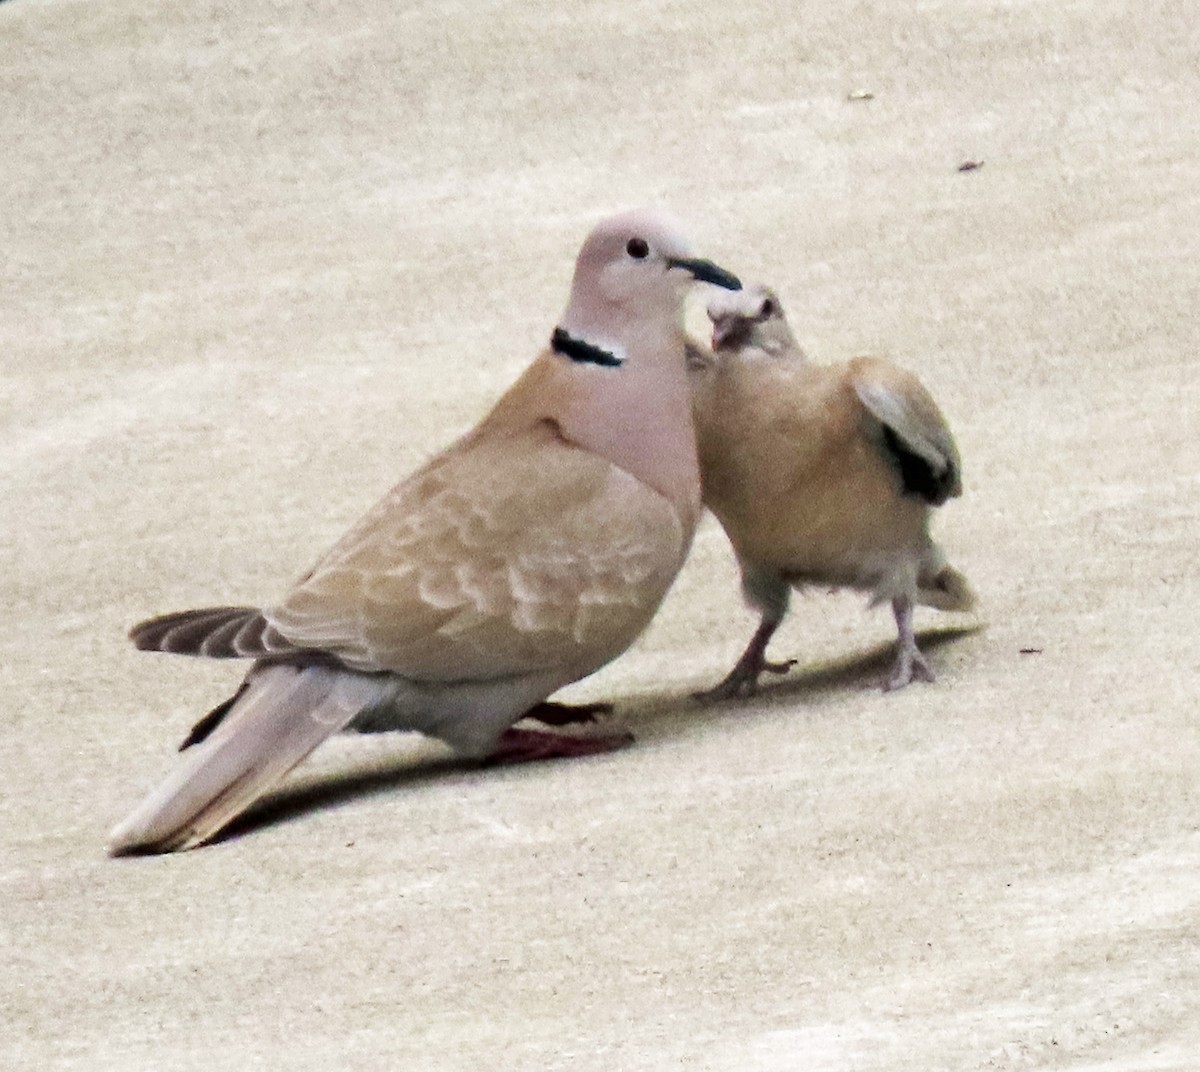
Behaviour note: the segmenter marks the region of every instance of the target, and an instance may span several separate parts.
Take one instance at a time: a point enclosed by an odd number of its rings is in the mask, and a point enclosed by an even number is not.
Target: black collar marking
[[[556,327],[551,337],[551,346],[554,351],[568,357],[573,361],[591,363],[606,367],[620,367],[624,362],[611,352],[573,337],[561,327]]]

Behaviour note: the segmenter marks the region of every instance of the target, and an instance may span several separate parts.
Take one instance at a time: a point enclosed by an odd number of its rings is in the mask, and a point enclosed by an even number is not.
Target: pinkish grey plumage
[[[439,737],[467,755],[530,758],[612,747],[625,739],[563,740],[506,734],[515,721],[559,688],[592,672],[624,651],[648,623],[685,559],[700,510],[700,488],[685,362],[681,299],[695,277],[737,285],[716,267],[697,260],[674,226],[652,212],[615,216],[595,228],[579,253],[569,302],[558,326],[590,350],[545,350],[476,428],[392,490],[274,608],[218,608],[166,616],[134,628],[138,647],[257,659],[240,694],[201,721],[179,768],[111,834],[111,852],[188,848],[208,840],[331,734],[346,728],[415,730]],[[575,360],[603,352],[613,360]]]

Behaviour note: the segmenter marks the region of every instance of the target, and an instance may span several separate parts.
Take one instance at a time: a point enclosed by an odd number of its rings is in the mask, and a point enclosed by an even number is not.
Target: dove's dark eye
[[[636,237],[629,240],[626,248],[628,254],[636,259],[643,259],[648,255],[649,251],[648,243],[643,239]]]

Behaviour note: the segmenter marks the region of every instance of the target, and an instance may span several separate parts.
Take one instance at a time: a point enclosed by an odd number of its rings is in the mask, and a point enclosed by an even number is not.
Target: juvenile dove
[[[761,613],[761,624],[730,674],[702,699],[754,693],[762,672],[785,673],[792,664],[767,661],[766,646],[787,611],[791,588],[811,584],[862,589],[872,592],[872,605],[890,600],[899,634],[898,656],[885,688],[897,690],[917,678],[932,682],[934,674],[916,644],[913,628],[914,603],[949,610],[969,610],[975,599],[964,577],[948,565],[929,535],[930,510],[961,493],[959,457],[947,423],[930,395],[912,375],[882,360],[861,357],[839,365],[812,365],[792,335],[776,294],[756,286],[736,294],[715,297],[707,309],[713,323],[712,350],[691,346],[689,360],[704,502],[720,521],[738,557],[746,599]]]
[[[191,848],[210,839],[329,736],[341,730],[415,730],[444,740],[464,755],[512,760],[579,754],[615,747],[629,738],[581,738],[511,728],[527,711],[554,724],[572,717],[540,702],[561,687],[599,669],[626,649],[648,623],[686,557],[701,507],[682,323],[684,293],[694,280],[737,289],[736,277],[696,257],[673,225],[656,214],[640,210],[606,219],[588,236],[578,256],[568,304],[544,351],[473,430],[395,487],[272,609],[224,607],[171,614],[136,625],[130,634],[138,649],[255,660],[239,692],[200,721],[186,742],[183,762],[110,835],[111,854]]]

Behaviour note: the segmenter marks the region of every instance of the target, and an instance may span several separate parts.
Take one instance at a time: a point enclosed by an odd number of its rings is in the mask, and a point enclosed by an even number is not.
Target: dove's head
[[[728,290],[739,290],[740,280],[712,262],[695,257],[691,245],[668,215],[648,210],[636,210],[609,217],[596,226],[585,241],[577,258],[569,303],[559,326],[572,336],[601,347],[609,343],[625,344],[648,331],[677,330],[683,318],[683,295],[697,280]]]
[[[737,293],[717,295],[708,303],[707,312],[713,325],[712,346],[715,351],[734,351],[751,347],[760,349],[775,356],[800,350],[785,317],[779,299],[773,290],[761,285],[755,285]]]

